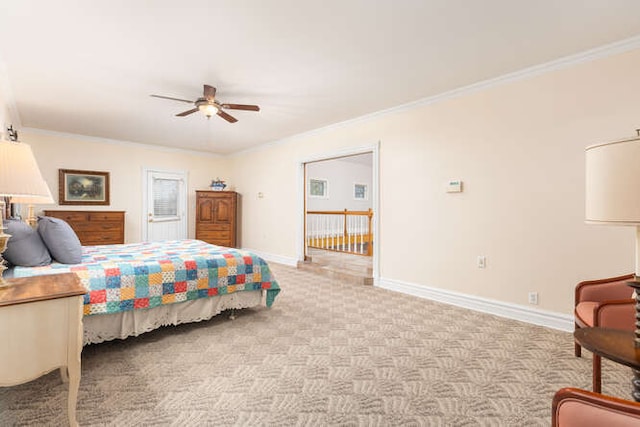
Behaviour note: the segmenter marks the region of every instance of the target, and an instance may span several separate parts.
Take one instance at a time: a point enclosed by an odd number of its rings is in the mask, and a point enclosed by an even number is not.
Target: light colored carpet
[[[274,264],[273,268],[283,290],[272,309],[260,308],[243,310],[233,322],[223,314],[207,322],[165,328],[134,338],[84,347],[77,418],[82,426],[135,426],[140,425],[217,426],[267,425],[272,426],[549,426],[552,394],[559,388],[569,386],[590,389],[591,355],[586,350],[580,359],[574,357],[572,335],[371,287],[347,285],[313,274]],[[0,390],[0,425],[65,425],[67,391],[56,371],[29,383]],[[631,369],[603,360],[603,392],[628,399],[630,394]]]

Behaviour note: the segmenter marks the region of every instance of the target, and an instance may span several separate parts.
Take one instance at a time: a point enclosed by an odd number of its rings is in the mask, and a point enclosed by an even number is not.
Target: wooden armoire
[[[196,223],[195,238],[216,245],[228,247],[236,247],[237,243],[237,234],[236,230],[237,224],[237,193],[232,191],[218,191],[196,190]]]

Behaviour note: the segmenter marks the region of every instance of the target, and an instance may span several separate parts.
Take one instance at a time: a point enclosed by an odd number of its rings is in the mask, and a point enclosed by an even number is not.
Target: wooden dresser
[[[196,191],[196,226],[195,235],[196,239],[220,246],[231,247],[236,247],[237,243],[237,235],[236,231],[237,223],[237,193],[230,191]]]
[[[124,244],[124,211],[79,211],[45,210],[43,215],[62,219],[68,223],[76,233],[82,245]]]

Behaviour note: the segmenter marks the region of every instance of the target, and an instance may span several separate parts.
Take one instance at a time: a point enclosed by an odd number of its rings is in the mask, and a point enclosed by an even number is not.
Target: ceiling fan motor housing
[[[195,106],[201,111],[209,118],[213,115],[218,114],[219,108],[212,99],[211,101],[204,98],[200,98],[194,102]]]

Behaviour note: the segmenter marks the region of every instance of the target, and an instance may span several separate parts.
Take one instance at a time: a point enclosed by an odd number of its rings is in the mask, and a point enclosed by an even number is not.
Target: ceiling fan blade
[[[184,102],[193,104],[194,102],[195,101],[181,99],[170,97],[165,96],[157,95],[152,94],[151,97],[155,97],[158,98],[171,100]]]
[[[260,107],[256,105],[252,105],[234,104],[221,104],[223,108],[239,110],[256,111],[260,111]]]
[[[197,107],[190,110],[188,110],[178,114],[175,115],[178,117],[183,117],[191,114],[200,110]]]
[[[218,110],[218,111],[217,115],[221,117],[231,123],[233,123],[237,122],[237,119],[232,116],[221,110]]]
[[[203,94],[204,92],[204,98],[209,101],[213,101],[215,96],[216,90],[216,88],[205,84]]]

